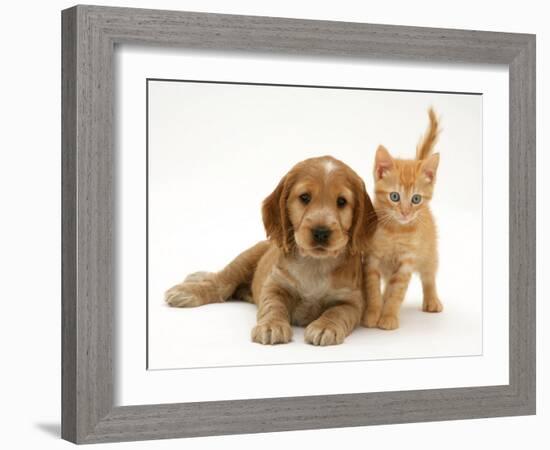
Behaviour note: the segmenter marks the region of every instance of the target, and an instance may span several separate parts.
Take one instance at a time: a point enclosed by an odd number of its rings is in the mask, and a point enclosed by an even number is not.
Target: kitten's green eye
[[[414,194],[411,198],[411,202],[414,204],[419,204],[421,202],[422,198],[420,194]]]
[[[394,202],[398,202],[400,199],[400,194],[397,192],[391,192],[389,196],[390,196],[390,199]]]

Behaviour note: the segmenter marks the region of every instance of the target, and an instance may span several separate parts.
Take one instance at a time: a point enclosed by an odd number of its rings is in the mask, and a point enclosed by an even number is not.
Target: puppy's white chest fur
[[[318,301],[327,295],[330,289],[330,279],[329,281],[330,271],[324,265],[317,263],[315,264],[300,262],[289,264],[288,270],[293,279],[294,288],[303,301]]]
[[[331,258],[326,260],[300,259],[289,263],[286,269],[291,278],[287,280],[287,287],[292,294],[296,296],[298,302],[292,314],[292,321],[294,324],[304,326],[319,317],[328,302],[337,300],[342,294],[341,290],[335,290],[331,285],[331,273],[339,263]]]

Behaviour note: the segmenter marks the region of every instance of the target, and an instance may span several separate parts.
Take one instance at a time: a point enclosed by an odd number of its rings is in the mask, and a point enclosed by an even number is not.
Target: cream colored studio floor
[[[479,320],[475,320],[457,304],[449,303],[443,313],[433,314],[421,312],[421,301],[410,300],[402,309],[400,329],[391,331],[375,329],[357,328],[340,346],[318,347],[306,344],[303,339],[304,328],[294,327],[293,341],[285,345],[265,346],[251,342],[250,332],[255,323],[256,313],[255,305],[234,301],[188,309],[172,308],[162,305],[155,309],[152,317],[163,326],[155,328],[150,335],[149,360],[151,369],[228,366],[271,364],[286,364],[312,362],[368,360],[448,356],[481,355],[481,330]]]
[[[481,266],[478,259],[465,265],[469,256],[460,240],[448,238],[440,240],[440,267],[438,279],[440,297],[444,305],[443,313],[425,313],[421,311],[422,296],[420,280],[414,275],[402,308],[400,329],[389,331],[375,329],[357,328],[342,345],[321,348],[306,344],[303,339],[303,328],[295,327],[293,339],[288,345],[266,346],[250,342],[250,333],[256,318],[256,306],[238,301],[207,305],[196,308],[170,308],[163,302],[163,294],[166,288],[178,282],[178,261],[166,258],[150,272],[148,320],[149,327],[148,352],[150,369],[162,369],[307,363],[315,362],[380,360],[477,355],[482,354],[483,314],[483,302],[496,302],[494,298],[482,299]],[[461,226],[477,227],[463,218]],[[505,305],[498,309],[505,314]],[[449,226],[440,220],[442,228]],[[456,256],[464,254],[464,261]]]

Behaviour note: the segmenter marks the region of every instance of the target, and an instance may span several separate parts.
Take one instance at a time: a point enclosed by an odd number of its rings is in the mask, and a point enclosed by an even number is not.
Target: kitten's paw
[[[443,310],[443,306],[441,302],[438,298],[432,298],[430,299],[425,299],[423,303],[422,309],[424,312],[437,313],[442,312]]]
[[[364,315],[362,320],[362,324],[364,327],[371,328],[377,327],[378,322],[380,318],[381,311],[379,310],[367,310]]]
[[[305,330],[304,337],[305,341],[310,344],[320,346],[337,345],[343,343],[345,338],[345,332],[337,325],[320,320],[316,320],[307,326]]]
[[[397,316],[393,315],[382,315],[379,320],[377,324],[378,328],[386,330],[393,330],[398,328],[399,326],[399,320]]]
[[[200,282],[184,282],[173,287],[166,291],[164,298],[166,303],[170,306],[175,307],[194,307],[204,305],[210,303],[216,303],[222,301],[216,288],[211,281],[202,281]]]
[[[273,321],[260,324],[258,324],[252,329],[251,336],[252,341],[258,343],[266,345],[282,344],[290,342],[292,335],[292,328],[289,323],[282,321]]]

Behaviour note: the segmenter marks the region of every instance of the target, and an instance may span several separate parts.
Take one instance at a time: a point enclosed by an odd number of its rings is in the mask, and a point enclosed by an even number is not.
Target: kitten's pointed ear
[[[422,162],[422,170],[426,178],[426,181],[430,183],[434,182],[436,177],[438,165],[439,165],[439,153],[435,153]]]
[[[376,181],[384,177],[391,168],[393,167],[394,163],[393,159],[388,151],[384,146],[380,145],[376,152],[375,159],[375,163],[374,176]]]

